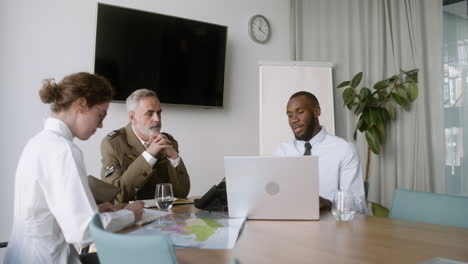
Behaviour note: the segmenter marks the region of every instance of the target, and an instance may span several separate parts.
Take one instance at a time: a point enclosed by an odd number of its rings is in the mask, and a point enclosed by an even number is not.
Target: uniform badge
[[[138,157],[137,156],[129,154],[126,154],[126,156],[132,160],[134,160]]]
[[[106,166],[106,169],[104,173],[104,176],[107,177],[112,174],[115,170],[114,166]]]

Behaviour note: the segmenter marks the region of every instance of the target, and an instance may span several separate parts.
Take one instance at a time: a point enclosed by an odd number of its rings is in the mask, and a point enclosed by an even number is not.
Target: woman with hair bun
[[[88,226],[93,216],[98,212],[105,228],[109,231],[117,231],[141,219],[143,202],[136,202],[120,210],[108,202],[97,206],[88,186],[82,152],[72,141],[76,137],[84,141],[92,136],[98,128],[102,128],[102,123],[106,115],[113,92],[111,85],[104,77],[82,72],[67,76],[57,84],[53,79],[45,80],[39,94],[43,103],[50,104],[53,115],[45,121],[44,129],[28,141],[22,153],[16,170],[14,214],[13,229],[6,252],[5,263],[82,263],[99,263],[95,255],[80,259],[76,249],[88,245],[91,241]]]

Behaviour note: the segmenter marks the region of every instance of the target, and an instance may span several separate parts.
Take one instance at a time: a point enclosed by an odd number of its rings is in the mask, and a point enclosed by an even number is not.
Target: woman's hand
[[[136,201],[134,202],[129,204],[123,209],[125,209],[129,210],[133,212],[135,216],[135,222],[141,221],[143,213],[143,208],[144,204],[143,201]]]
[[[98,204],[99,212],[99,213],[110,212],[114,212],[118,210],[119,210],[116,206],[109,202],[106,202],[99,205]]]

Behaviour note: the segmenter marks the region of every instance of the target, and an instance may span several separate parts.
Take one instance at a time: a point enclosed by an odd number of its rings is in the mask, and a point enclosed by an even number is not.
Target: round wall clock
[[[268,42],[271,36],[271,30],[270,25],[267,19],[262,15],[255,15],[250,18],[248,25],[249,27],[248,31],[251,38],[255,42],[263,44]]]

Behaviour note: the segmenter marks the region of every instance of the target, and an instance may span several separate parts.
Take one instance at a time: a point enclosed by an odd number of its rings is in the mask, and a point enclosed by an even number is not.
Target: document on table
[[[135,223],[137,225],[142,225],[151,222],[167,215],[171,213],[157,210],[147,209],[143,209],[143,215],[141,220]]]
[[[230,249],[234,247],[238,238],[242,231],[245,222],[245,218],[231,218],[227,216],[213,214],[206,212],[195,212],[197,213],[172,214],[161,217],[155,221],[131,233],[143,235],[149,235],[161,233],[169,235],[175,247],[188,248],[221,249]]]

